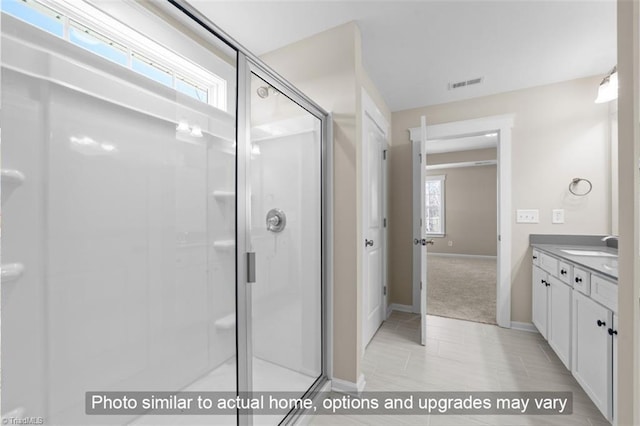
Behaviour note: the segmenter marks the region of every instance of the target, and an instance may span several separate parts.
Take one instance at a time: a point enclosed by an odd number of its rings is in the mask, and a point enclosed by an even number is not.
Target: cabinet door
[[[571,369],[571,288],[555,277],[549,276],[547,280],[550,285],[548,287],[548,301],[549,305],[548,310],[549,314],[548,319],[548,341],[550,345],[567,368]]]
[[[532,321],[544,338],[547,339],[547,318],[548,314],[547,289],[547,273],[537,266],[533,266],[532,281]]]
[[[612,326],[612,312],[580,293],[573,290],[573,344],[572,373],[578,382],[607,419],[611,419],[612,403],[612,339],[608,332],[608,328]]]

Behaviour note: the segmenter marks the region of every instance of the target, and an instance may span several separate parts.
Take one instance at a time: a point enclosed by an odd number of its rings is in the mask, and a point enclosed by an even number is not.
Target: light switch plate
[[[518,223],[539,223],[539,209],[517,209],[516,222]]]
[[[553,209],[552,212],[552,223],[555,224],[560,224],[564,223],[565,219],[564,209]]]

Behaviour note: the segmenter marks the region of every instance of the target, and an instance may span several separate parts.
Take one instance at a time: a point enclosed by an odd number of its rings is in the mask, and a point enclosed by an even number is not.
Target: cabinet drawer
[[[546,271],[554,276],[558,276],[558,260],[555,258],[548,255],[544,253],[540,253],[539,262],[540,260],[539,266]]]
[[[590,293],[590,273],[574,266],[573,271],[573,280],[572,282],[573,288],[588,296]]]
[[[591,298],[617,313],[618,301],[618,289],[616,284],[596,275],[592,275],[591,280]]]
[[[572,273],[572,266],[569,264],[565,262],[560,261],[559,264],[559,272],[558,278],[565,283],[570,285],[571,287],[572,283],[571,279]]]
[[[540,262],[540,253],[539,251],[534,249],[533,251],[532,258],[533,265],[539,266]]]

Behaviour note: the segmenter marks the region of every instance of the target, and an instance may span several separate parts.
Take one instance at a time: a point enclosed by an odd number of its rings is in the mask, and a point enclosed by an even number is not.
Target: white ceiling
[[[325,30],[350,21],[356,21],[362,32],[364,65],[392,111],[449,102],[605,73],[616,63],[616,0],[460,1],[418,1],[328,1],[247,1],[189,0],[194,5],[231,36],[256,54],[260,55]],[[449,83],[483,76],[482,84],[451,91],[447,88]]]

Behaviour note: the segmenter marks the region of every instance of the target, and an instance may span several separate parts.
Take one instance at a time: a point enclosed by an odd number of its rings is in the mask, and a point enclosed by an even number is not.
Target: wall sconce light
[[[618,81],[617,66],[614,66],[612,70],[603,79],[598,88],[598,94],[595,103],[603,103],[608,102],[614,100],[618,98]]]

